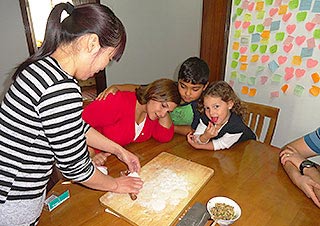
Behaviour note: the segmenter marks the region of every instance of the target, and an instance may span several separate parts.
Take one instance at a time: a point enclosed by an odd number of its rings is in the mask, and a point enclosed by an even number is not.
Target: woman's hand
[[[138,158],[138,157],[129,151],[121,147],[121,150],[115,155],[119,158],[118,159],[127,164],[128,168],[130,172],[135,172],[139,173],[141,168],[139,159]]]
[[[297,186],[305,193],[307,197],[312,199],[315,204],[320,208],[320,197],[317,197],[315,190],[318,189],[319,191],[320,187],[320,184],[316,183],[311,177],[305,175],[301,175],[301,177],[297,180],[296,181]]]
[[[116,189],[112,190],[113,192],[120,193],[127,193],[138,194],[141,189],[143,186],[143,181],[139,177],[121,176],[122,177],[114,178],[116,182],[117,185]]]
[[[100,93],[96,98],[96,100],[105,100],[109,93],[110,95],[110,93],[115,94],[119,89],[115,86],[111,86],[107,88]]]
[[[101,166],[105,165],[106,161],[107,161],[107,157],[111,155],[110,153],[102,152],[101,153],[95,154],[92,158],[93,163],[97,166]]]
[[[306,159],[293,148],[289,146],[288,145],[285,149],[280,152],[280,160],[283,166],[284,165],[285,165],[287,161],[290,161],[298,170],[299,168],[300,164]]]

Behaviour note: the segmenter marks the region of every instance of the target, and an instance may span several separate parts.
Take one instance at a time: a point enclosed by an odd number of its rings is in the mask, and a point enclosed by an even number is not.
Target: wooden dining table
[[[188,204],[182,212],[181,216],[197,202],[206,205],[209,199],[216,196],[224,196],[233,199],[240,205],[242,212],[241,217],[232,225],[259,226],[311,226],[320,225],[320,209],[300,190],[293,184],[279,162],[279,155],[280,149],[257,141],[252,140],[237,144],[228,150],[213,151],[203,150],[197,150],[191,147],[186,140],[185,136],[175,135],[172,141],[165,143],[160,143],[152,139],[142,143],[133,143],[125,147],[138,156],[142,166],[146,164],[160,153],[166,152],[213,169],[215,173],[210,179]],[[51,225],[60,226],[82,226],[131,225],[126,220],[105,212],[105,208],[98,199],[106,193],[94,190],[75,183],[65,184],[61,180],[48,192],[48,196],[53,192],[59,193],[69,190],[71,197],[52,211],[43,210],[38,226],[47,226]],[[126,165],[121,162],[115,157],[110,156],[106,165],[111,176],[119,176],[119,172],[126,169]],[[178,224],[180,217],[172,225]],[[210,225],[213,220],[209,220],[206,225]]]

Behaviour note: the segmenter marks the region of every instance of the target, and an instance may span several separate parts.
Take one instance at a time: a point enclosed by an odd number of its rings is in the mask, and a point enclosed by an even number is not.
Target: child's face
[[[205,96],[203,101],[204,103],[204,110],[206,115],[210,120],[212,122],[216,125],[222,125],[226,122],[228,121],[230,115],[230,111],[232,108],[234,103],[231,101],[226,102],[224,101],[219,97],[209,96]]]
[[[205,89],[207,87],[207,83],[206,85],[200,84],[196,84],[188,83],[180,79],[179,78],[178,85],[178,89],[181,97],[184,102],[188,103],[193,101],[199,99],[202,93]]]

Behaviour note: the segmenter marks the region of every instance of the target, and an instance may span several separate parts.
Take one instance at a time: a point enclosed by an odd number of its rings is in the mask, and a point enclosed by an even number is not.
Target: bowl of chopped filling
[[[241,215],[241,209],[239,205],[233,200],[229,198],[225,197],[213,197],[208,201],[207,205],[207,209],[210,214],[213,221],[214,221],[213,226],[216,222],[217,223],[221,226],[225,226],[233,224]]]

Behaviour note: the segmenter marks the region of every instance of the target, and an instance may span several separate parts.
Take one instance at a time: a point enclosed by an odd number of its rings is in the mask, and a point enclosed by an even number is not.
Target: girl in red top
[[[159,79],[146,86],[142,86],[136,89],[137,92],[119,91],[114,94],[110,94],[103,100],[95,100],[84,109],[82,117],[89,124],[108,138],[121,145],[126,145],[132,142],[142,142],[147,140],[152,137],[160,142],[168,142],[173,138],[174,132],[174,127],[168,112],[172,112],[176,106],[180,103],[180,95],[176,83],[169,79]],[[107,156],[104,152],[93,157],[94,162],[98,165],[103,165]],[[95,150],[96,154],[101,151]]]

